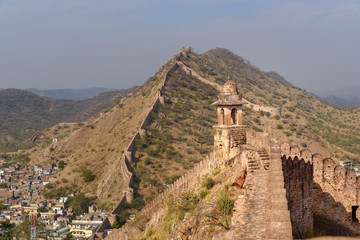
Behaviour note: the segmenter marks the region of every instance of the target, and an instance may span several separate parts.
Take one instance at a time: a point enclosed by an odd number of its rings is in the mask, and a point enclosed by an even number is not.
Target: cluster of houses
[[[68,198],[74,195],[65,195],[53,203],[46,201],[46,200],[34,203],[34,198],[40,196],[42,188],[49,184],[49,180],[55,175],[58,170],[56,166],[50,164],[43,166],[33,166],[26,169],[20,169],[18,164],[7,168],[0,169],[0,200],[2,204],[2,209],[0,213],[0,222],[9,220],[11,224],[16,225],[20,224],[27,218],[32,215],[36,215],[39,223],[42,227],[38,229],[38,234],[37,239],[52,239],[56,240],[65,239],[70,235],[75,238],[87,239],[93,235],[95,231],[102,223],[109,213],[96,212],[96,208],[93,207],[89,208],[89,214],[79,216],[75,216],[70,208],[67,207]],[[0,228],[0,236],[8,229]]]
[[[0,200],[5,204],[15,205],[22,204],[30,204],[32,198],[39,196],[42,188],[47,184],[48,184],[51,177],[51,173],[58,168],[50,164],[43,166],[34,166],[27,169],[19,169],[20,166],[16,164],[7,168],[0,169]]]
[[[346,161],[340,161],[340,165],[346,167],[351,168],[349,169],[354,169],[356,173],[356,176],[360,176],[360,170],[358,166],[354,166],[353,161],[349,160],[344,160]]]

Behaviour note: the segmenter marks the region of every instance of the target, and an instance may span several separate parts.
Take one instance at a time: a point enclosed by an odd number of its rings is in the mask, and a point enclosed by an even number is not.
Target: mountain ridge
[[[107,92],[96,96],[89,99],[80,101],[70,100],[58,100],[47,97],[41,97],[28,91],[16,89],[6,89],[0,91],[0,113],[2,117],[0,120],[0,131],[1,135],[0,144],[0,150],[5,151],[12,151],[22,147],[30,146],[32,144],[28,140],[34,134],[39,131],[61,122],[75,122],[84,121],[104,110],[112,105],[111,99],[125,96],[130,90]]]
[[[216,120],[216,113],[211,103],[216,101],[217,94],[214,87],[201,81],[196,77],[179,67],[171,73],[167,72],[180,60],[186,67],[205,79],[217,84],[224,84],[229,77],[235,81],[242,95],[254,104],[282,109],[282,117],[269,114],[264,110],[256,111],[250,107],[244,109],[244,123],[257,132],[267,131],[271,137],[314,149],[313,152],[320,152],[324,157],[335,156],[337,160],[344,159],[352,159],[359,162],[356,145],[359,140],[349,132],[357,132],[358,116],[360,112],[335,109],[300,89],[291,87],[268,76],[229,51],[218,49],[199,55],[192,52],[185,54],[181,52],[172,58],[153,76],[147,82],[99,117],[78,128],[55,143],[39,146],[30,157],[33,164],[48,163],[50,159],[63,159],[68,166],[60,173],[59,179],[65,178],[70,184],[54,184],[54,190],[77,191],[81,190],[97,198],[96,205],[103,209],[111,210],[119,203],[122,183],[125,181],[121,159],[127,153],[126,149],[146,117],[147,109],[152,105],[160,91],[164,98],[164,105],[150,114],[149,124],[145,129],[143,137],[134,141],[135,150],[130,161],[126,163],[134,176],[131,186],[134,190],[134,202],[140,206],[152,200],[159,192],[163,191],[164,185],[172,183],[212,150],[212,127]],[[92,183],[83,182],[81,175],[83,168],[92,171],[96,177]],[[169,78],[163,89],[160,87],[165,76]],[[130,211],[135,214],[136,209],[132,207]],[[97,188],[102,191],[97,193]]]
[[[113,88],[109,88],[95,87],[93,88],[71,89],[58,89],[40,90],[35,88],[31,88],[25,89],[23,90],[29,91],[38,95],[39,96],[44,96],[53,98],[58,99],[63,99],[80,100],[84,100],[106,92],[114,91],[118,91],[121,89]]]

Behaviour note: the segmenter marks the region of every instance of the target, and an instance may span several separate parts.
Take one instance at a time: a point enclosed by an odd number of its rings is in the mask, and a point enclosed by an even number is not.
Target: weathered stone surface
[[[287,222],[273,222],[269,223],[266,227],[266,231],[267,233],[266,239],[277,240],[283,240],[288,239],[288,240],[292,239],[291,223],[289,221]]]

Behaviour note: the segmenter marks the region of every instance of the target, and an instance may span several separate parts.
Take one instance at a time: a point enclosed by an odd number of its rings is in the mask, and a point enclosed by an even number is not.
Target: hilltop
[[[82,101],[66,100],[58,100],[47,97],[41,97],[27,91],[16,89],[6,89],[0,91],[0,113],[1,117],[0,122],[0,152],[10,151],[14,151],[18,149],[31,146],[30,138],[37,132],[50,127],[58,123],[65,122],[80,122],[85,121],[112,106],[112,99],[123,97],[132,90],[115,91],[103,93],[99,95]]]
[[[44,96],[57,99],[64,99],[81,100],[85,100],[89,98],[94,97],[105,92],[119,91],[118,90],[120,89],[110,88],[95,88],[73,89],[64,89],[44,90],[40,90],[35,88],[31,88],[29,89],[25,89],[25,90],[36,94],[40,96]]]
[[[229,78],[235,81],[240,92],[246,100],[251,102],[244,111],[244,123],[258,132],[266,131],[275,139],[309,148],[326,156],[332,156],[336,161],[348,159],[358,162],[359,128],[360,109],[344,110],[335,108],[309,94],[301,89],[293,87],[286,82],[272,78],[266,73],[251,65],[247,61],[225,49],[214,49],[200,55],[192,52],[178,54],[172,58],[152,77],[146,83],[101,116],[84,125],[66,129],[67,133],[60,138],[58,143],[48,144],[44,141],[31,151],[30,159],[32,164],[54,162],[64,160],[67,165],[53,185],[53,189],[48,190],[48,195],[55,197],[65,192],[83,191],[90,195],[97,197],[96,203],[101,209],[110,210],[117,205],[123,193],[122,188],[126,177],[121,160],[125,149],[146,118],[147,120],[143,137],[135,140],[132,162],[128,162],[128,169],[134,174],[131,187],[135,190],[134,201],[137,205],[130,206],[131,210],[140,209],[143,204],[152,200],[168,184],[172,183],[210,153],[213,149],[213,131],[211,126],[215,124],[216,118],[215,108],[210,104],[216,101],[218,92],[217,84],[224,84]],[[164,102],[152,111],[152,106],[160,90]],[[55,127],[47,132],[43,137],[53,138],[56,130],[58,133],[64,127]],[[94,177],[90,182],[85,181],[82,176],[85,171],[90,171]],[[281,109],[281,116],[271,113],[275,109]]]

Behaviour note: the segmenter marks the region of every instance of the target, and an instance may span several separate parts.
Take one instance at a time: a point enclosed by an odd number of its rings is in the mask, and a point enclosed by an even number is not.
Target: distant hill
[[[112,106],[112,99],[117,97],[122,98],[132,90],[126,90],[106,92],[94,97],[82,101],[68,100],[58,100],[47,97],[41,97],[33,93],[27,91],[16,89],[6,89],[0,91],[0,151],[12,151],[25,146],[29,144],[27,140],[35,133],[40,130],[50,127],[61,122],[75,122],[84,121],[96,115],[100,112]]]
[[[95,88],[75,89],[63,89],[45,90],[41,90],[34,88],[24,89],[40,96],[45,96],[57,99],[65,99],[80,100],[84,100],[95,96],[105,92],[114,91],[118,90],[120,89],[110,88]]]
[[[360,97],[355,96],[347,98],[340,98],[332,95],[330,96],[329,96],[322,98],[321,99],[327,102],[336,106],[345,107],[350,107],[359,106],[360,104]]]
[[[321,98],[323,100],[331,104],[339,106],[347,107],[351,107],[360,105],[360,85],[356,85],[352,86],[348,86],[337,89],[333,91],[316,92],[315,94]]]

